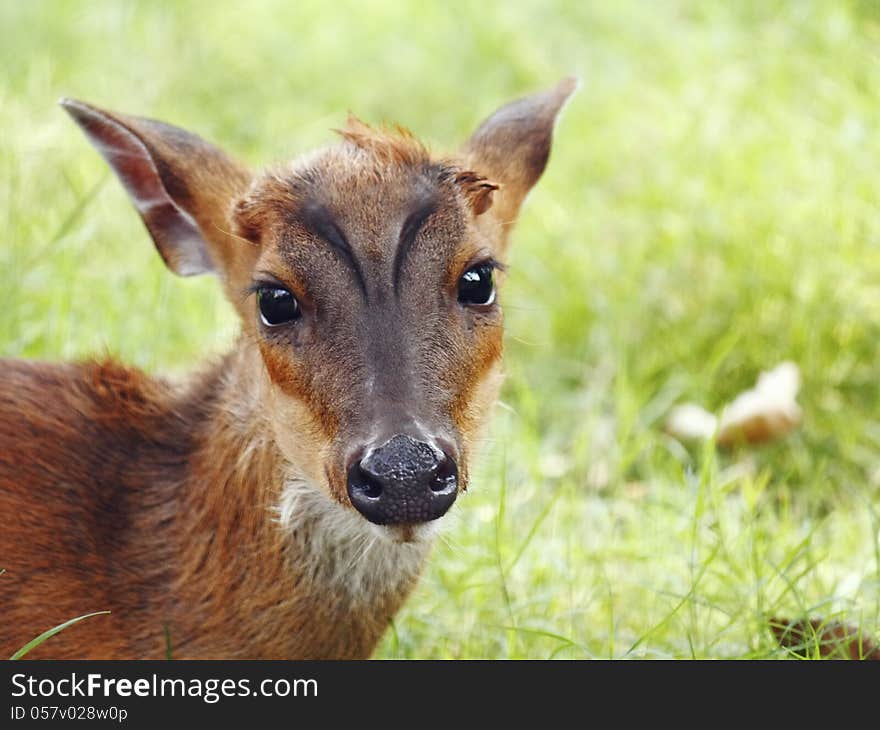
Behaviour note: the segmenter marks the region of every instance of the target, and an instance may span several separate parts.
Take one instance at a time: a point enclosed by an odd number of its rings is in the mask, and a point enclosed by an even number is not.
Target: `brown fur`
[[[356,147],[367,152],[376,158],[381,164],[405,167],[416,167],[430,164],[431,160],[428,150],[409,130],[399,124],[390,129],[376,129],[350,114],[345,128],[336,131],[342,138]]]
[[[503,256],[510,219],[494,219],[493,195],[505,217],[516,213],[527,190],[542,172],[556,113],[573,88],[565,81],[554,90],[515,103],[515,135],[503,109],[494,133],[491,117],[462,156],[437,160],[406,130],[375,130],[352,117],[338,144],[258,176],[191,133],[157,122],[111,113],[74,101],[64,104],[121,179],[167,264],[180,274],[215,271],[242,319],[237,347],[224,358],[176,384],[112,362],[68,364],[0,360],[0,512],[6,524],[1,534],[0,653],[10,654],[38,633],[86,612],[111,610],[66,629],[32,653],[35,658],[161,658],[168,636],[176,658],[352,658],[369,656],[414,584],[430,546],[425,525],[372,526],[351,506],[346,489],[347,464],[370,439],[411,432],[440,442],[459,466],[459,490],[466,488],[469,460],[500,383],[502,316],[498,303],[471,309],[456,301],[457,284],[468,267]],[[291,326],[266,328],[247,289],[267,282],[295,294],[303,316]],[[524,138],[519,127],[531,116],[535,127]]]

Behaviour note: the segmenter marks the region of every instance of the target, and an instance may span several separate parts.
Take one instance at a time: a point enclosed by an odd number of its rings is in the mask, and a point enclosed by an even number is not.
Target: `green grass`
[[[27,643],[14,653],[9,659],[14,660],[22,659],[31,651],[58,633],[86,619],[101,615],[110,614],[110,611],[99,611],[77,617],[62,623],[44,632]]]
[[[179,280],[166,272],[120,187],[55,102],[62,94],[188,126],[255,165],[286,158],[329,140],[349,109],[369,121],[399,120],[439,149],[456,145],[495,106],[575,72],[583,85],[562,118],[548,172],[527,202],[514,242],[506,291],[508,380],[472,489],[460,502],[421,582],[376,655],[380,657],[548,657],[768,658],[781,656],[765,624],[770,614],[838,617],[876,633],[880,625],[880,6],[877,2],[748,1],[395,3],[22,2],[0,2],[0,177],[0,355],[59,359],[109,352],[151,371],[182,371],[230,343],[235,321],[212,279]],[[788,439],[761,449],[723,454],[682,446],[661,431],[668,407],[687,398],[717,409],[768,368],[787,358],[802,367],[804,426]]]

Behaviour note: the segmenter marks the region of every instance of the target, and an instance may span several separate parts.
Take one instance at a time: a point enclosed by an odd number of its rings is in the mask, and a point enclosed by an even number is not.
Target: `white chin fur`
[[[438,531],[439,520],[406,528],[375,525],[353,510],[336,503],[318,487],[300,478],[286,481],[276,510],[278,523],[295,545],[294,554],[301,570],[319,586],[342,591],[353,601],[359,603],[380,599],[383,595],[397,591],[414,580],[420,572]]]

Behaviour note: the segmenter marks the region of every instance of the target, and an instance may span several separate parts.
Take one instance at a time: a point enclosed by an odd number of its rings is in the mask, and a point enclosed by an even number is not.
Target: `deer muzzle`
[[[370,522],[383,525],[419,524],[440,518],[451,506],[458,495],[458,470],[455,461],[435,444],[418,440],[406,435],[398,434],[379,446],[368,449],[361,458],[355,458],[348,471],[347,489],[352,505]]]

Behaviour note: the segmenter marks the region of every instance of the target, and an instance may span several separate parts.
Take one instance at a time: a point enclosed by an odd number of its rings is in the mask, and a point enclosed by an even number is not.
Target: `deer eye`
[[[483,263],[472,267],[463,274],[458,283],[458,300],[461,304],[486,306],[491,304],[495,301],[494,266],[490,263]]]
[[[295,297],[286,289],[267,286],[256,289],[257,300],[262,323],[268,327],[275,327],[290,323],[300,318],[301,314],[299,303]]]

